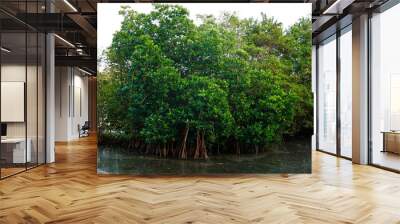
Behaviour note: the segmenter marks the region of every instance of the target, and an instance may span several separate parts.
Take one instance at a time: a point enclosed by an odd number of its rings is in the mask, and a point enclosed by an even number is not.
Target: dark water
[[[98,153],[97,172],[100,174],[121,174],[144,175],[192,175],[221,174],[260,173],[258,174],[277,173],[311,173],[311,145],[310,141],[300,140],[302,141],[293,141],[284,143],[278,146],[272,147],[268,152],[260,153],[257,155],[253,154],[237,155],[217,155],[212,156],[207,160],[182,160],[139,155],[132,153],[117,147],[99,146]]]

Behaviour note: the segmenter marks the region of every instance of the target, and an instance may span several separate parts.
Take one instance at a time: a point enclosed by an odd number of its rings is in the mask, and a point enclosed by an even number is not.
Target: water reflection
[[[207,160],[182,160],[139,155],[117,147],[99,146],[98,157],[98,166],[97,170],[99,174],[125,174],[148,175],[177,175],[210,174],[245,173],[311,173],[311,148],[310,141],[303,140],[301,141],[292,141],[271,148],[268,152],[260,153],[257,155],[253,154],[231,155],[216,155],[212,156]]]

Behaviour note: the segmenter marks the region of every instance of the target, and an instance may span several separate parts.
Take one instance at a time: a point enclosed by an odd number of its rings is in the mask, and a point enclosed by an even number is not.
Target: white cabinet
[[[12,162],[17,164],[20,163],[31,162],[32,158],[31,147],[32,149],[32,143],[31,139],[28,138],[26,142],[24,138],[11,138],[7,139],[3,139],[1,140],[1,144],[6,144],[9,146],[7,147],[12,147]],[[25,145],[27,142],[27,146],[26,148],[27,150],[25,152]]]

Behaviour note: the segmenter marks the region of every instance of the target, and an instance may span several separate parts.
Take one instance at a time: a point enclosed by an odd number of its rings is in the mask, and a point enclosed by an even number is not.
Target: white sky
[[[306,16],[311,16],[311,3],[179,3],[181,4],[171,3],[174,5],[181,5],[188,9],[191,18],[196,22],[197,18],[196,15],[203,14],[213,15],[218,18],[223,12],[236,12],[239,18],[261,18],[261,13],[263,12],[268,16],[273,17],[282,24],[286,28],[295,23],[300,18]],[[139,12],[148,13],[153,9],[152,3],[128,3],[124,4],[116,3],[98,3],[97,42],[98,55],[100,55],[106,48],[110,46],[112,42],[113,34],[120,29],[121,23],[123,21],[123,17],[118,14],[121,6],[126,5]]]

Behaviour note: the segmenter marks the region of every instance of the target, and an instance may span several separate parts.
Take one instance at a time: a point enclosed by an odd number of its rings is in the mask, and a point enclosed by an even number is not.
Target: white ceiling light
[[[76,48],[76,52],[80,55],[83,55],[84,53],[82,49],[78,48],[77,50]]]
[[[3,51],[7,53],[10,53],[12,51],[6,48],[2,47],[0,48],[2,52]]]
[[[323,13],[324,14],[342,14],[344,9],[346,8],[354,2],[356,0],[336,0],[333,4],[328,7]]]
[[[74,12],[78,12],[78,11],[68,0],[64,0],[65,4],[67,4]]]
[[[90,76],[93,75],[87,71],[84,70],[78,67],[78,71],[79,70],[84,73]]]
[[[69,46],[73,48],[75,48],[75,45],[65,39],[60,36],[56,34],[53,35],[63,42]]]

